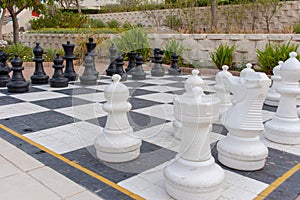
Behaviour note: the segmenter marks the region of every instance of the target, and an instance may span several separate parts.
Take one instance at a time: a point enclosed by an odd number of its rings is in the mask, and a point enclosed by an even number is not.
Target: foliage
[[[91,28],[105,28],[106,26],[105,22],[104,22],[100,19],[91,19],[91,23],[90,21],[91,25]]]
[[[179,65],[183,64],[182,63],[182,57],[181,57],[185,50],[183,46],[175,39],[174,38],[169,40],[168,40],[165,44],[163,48],[164,52],[164,63],[168,63],[167,64],[171,63],[172,58],[172,54],[175,53],[179,56]]]
[[[44,28],[81,28],[83,24],[87,23],[89,18],[85,15],[79,13],[65,12],[56,12],[53,16],[49,15],[45,15],[37,19],[30,20],[31,26],[33,30],[36,30]]]
[[[170,14],[172,15],[167,15],[163,23],[164,25],[169,27],[170,29],[174,30],[178,30],[178,27],[179,29],[182,25],[182,22],[181,18],[180,18],[176,15],[174,15]]]
[[[212,60],[216,67],[220,70],[222,70],[222,66],[224,65],[228,65],[230,69],[230,67],[232,67],[234,55],[234,51],[235,51],[236,47],[235,45],[231,46],[229,46],[226,44],[220,44],[218,48],[213,52],[212,52],[210,56]]]
[[[22,43],[18,43],[16,44],[12,44],[2,48],[2,50],[8,53],[9,55],[9,60],[13,58],[15,54],[19,54],[18,55],[22,60],[24,62],[28,62],[32,61],[32,60],[34,56],[31,48],[23,45]]]
[[[93,37],[94,41],[96,44],[96,52],[98,47],[99,49],[99,44],[103,42],[105,40],[107,40],[107,36],[94,38],[92,35],[88,34],[84,34],[82,35],[77,36],[77,40],[74,52],[74,55],[78,58],[82,60],[87,52],[86,45],[87,42],[89,37]]]
[[[65,55],[64,54],[64,52],[63,48],[61,48],[57,50],[53,48],[50,48],[46,49],[45,54],[43,54],[43,58],[45,62],[52,62],[54,58],[55,58],[57,53],[61,56]]]
[[[288,59],[289,57],[289,53],[293,51],[297,52],[298,46],[299,45],[291,44],[289,40],[289,42],[285,44],[278,44],[280,43],[275,44],[267,43],[264,50],[257,50],[257,56],[259,64],[260,69],[264,72],[268,74],[272,74],[272,71],[275,66],[277,66],[279,61],[284,61]],[[300,56],[297,56],[299,60]]]
[[[293,28],[294,33],[299,34],[300,34],[300,21],[296,23]]]
[[[126,29],[132,29],[134,27],[129,21],[125,21],[124,25],[123,23],[123,28]]]
[[[44,3],[36,3],[40,1],[32,0],[13,0],[15,1],[7,0],[2,0],[0,1],[1,5],[1,8],[6,9],[7,9],[11,17],[13,24],[13,40],[16,45],[19,41],[19,25],[17,17],[23,10],[29,8],[36,12],[40,12],[45,9],[45,5],[48,3],[53,3],[53,1],[51,0],[45,0]]]
[[[121,32],[125,30],[122,28],[103,28],[99,29],[93,28],[66,28],[62,29],[52,28],[44,28],[40,30],[30,31],[27,33],[35,33],[54,34],[116,34]]]
[[[135,28],[130,30],[122,32],[119,37],[114,38],[112,39],[116,46],[118,50],[118,52],[126,56],[126,52],[127,53],[131,51],[140,52],[143,57],[144,61],[147,60],[147,59],[150,54],[150,45],[148,39],[147,33],[140,28]]]
[[[106,23],[109,28],[119,28],[120,26],[120,24],[117,20],[113,19],[110,21],[109,21]]]

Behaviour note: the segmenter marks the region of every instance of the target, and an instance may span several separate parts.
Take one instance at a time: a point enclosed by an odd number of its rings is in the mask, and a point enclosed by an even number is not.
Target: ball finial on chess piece
[[[223,65],[222,68],[223,71],[226,71],[230,68],[226,65]]]
[[[115,83],[120,82],[121,78],[122,77],[118,74],[116,74],[112,76],[112,81]]]
[[[288,55],[292,58],[294,58],[298,55],[297,54],[296,52],[292,52]]]
[[[199,70],[195,69],[193,70],[192,71],[192,75],[197,76],[198,76],[199,72],[200,74]]]

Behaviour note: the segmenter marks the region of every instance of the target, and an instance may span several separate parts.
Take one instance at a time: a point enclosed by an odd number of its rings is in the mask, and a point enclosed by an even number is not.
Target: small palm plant
[[[213,52],[210,55],[211,58],[216,67],[220,70],[222,70],[222,66],[225,65],[232,67],[234,56],[234,52],[236,48],[236,45],[230,46],[226,44],[220,44],[218,48]]]
[[[267,74],[272,74],[272,71],[275,66],[277,66],[278,61],[284,61],[288,59],[289,57],[289,53],[293,51],[297,52],[298,47],[299,46],[295,44],[291,44],[289,40],[289,42],[285,44],[275,44],[267,43],[264,50],[257,50],[257,56],[260,68],[260,70],[266,73]],[[299,56],[296,57],[299,59]]]
[[[176,39],[172,38],[173,39],[168,40],[165,44],[163,48],[164,52],[164,63],[169,64],[171,63],[172,57],[171,57],[173,53],[176,53],[179,57],[179,66],[182,62],[182,54],[183,54],[185,50],[184,46],[181,45]]]
[[[13,58],[15,54],[19,54],[18,55],[24,62],[28,62],[32,61],[33,57],[33,53],[31,48],[23,45],[22,43],[19,43],[15,44],[9,45],[3,48],[3,50],[9,54],[9,60]]]

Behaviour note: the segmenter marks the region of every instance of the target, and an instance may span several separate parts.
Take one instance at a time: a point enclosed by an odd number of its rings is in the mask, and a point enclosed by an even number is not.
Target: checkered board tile
[[[146,199],[155,200],[172,199],[166,192],[164,188],[164,178],[162,173],[164,166],[168,165],[176,155],[180,142],[174,138],[172,125],[173,115],[173,96],[184,93],[184,82],[188,76],[176,76],[152,77],[148,74],[147,79],[142,81],[134,81],[130,79],[123,83],[129,88],[130,94],[129,102],[133,105],[128,115],[129,121],[133,128],[135,136],[142,138],[141,155],[136,159],[127,163],[114,164],[103,162],[96,158],[93,143],[96,137],[105,125],[108,114],[102,110],[102,106],[106,101],[104,97],[104,89],[111,81],[110,77],[101,76],[96,86],[83,86],[78,82],[71,82],[67,88],[52,88],[48,85],[31,85],[29,92],[18,94],[8,93],[6,88],[0,89],[0,123],[6,126],[29,139],[106,178],[136,194]],[[215,161],[226,170],[226,180],[224,186],[224,190],[220,199],[232,199],[245,200],[254,198],[272,183],[300,161],[300,145],[282,145],[273,143],[261,137],[262,141],[269,147],[269,155],[265,167],[261,170],[249,172],[234,170],[228,168]],[[40,161],[93,192],[104,199],[132,199],[131,197],[58,159],[14,136],[0,129],[0,136]],[[269,195],[266,199],[294,199],[300,192],[300,172],[298,171]],[[217,158],[216,143],[226,135],[227,131],[222,125],[214,124],[210,136],[210,140],[213,156]],[[213,76],[202,76],[206,84],[205,93],[211,96],[215,92],[213,88],[215,82]],[[263,121],[269,120],[276,111],[276,107],[263,106]]]

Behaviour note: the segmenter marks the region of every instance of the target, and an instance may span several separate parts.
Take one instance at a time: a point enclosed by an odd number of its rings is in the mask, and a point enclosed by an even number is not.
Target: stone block
[[[245,34],[228,34],[227,36],[226,34],[226,39],[234,41],[239,41],[244,39],[245,38]]]
[[[287,41],[291,40],[292,36],[291,34],[269,34],[267,38],[268,40],[273,41]]]
[[[267,35],[265,34],[246,34],[245,37],[245,39],[247,39],[251,41],[258,41],[267,39]]]
[[[226,34],[207,34],[207,39],[214,40],[222,40],[226,39]]]

